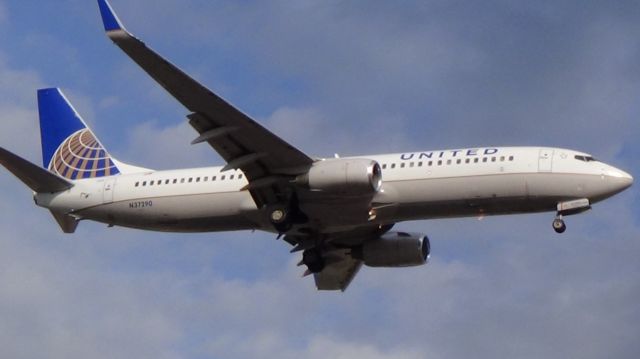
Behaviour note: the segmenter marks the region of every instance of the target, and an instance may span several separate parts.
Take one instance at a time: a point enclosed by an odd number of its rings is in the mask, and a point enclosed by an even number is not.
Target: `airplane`
[[[226,162],[225,166],[158,171],[130,165],[113,158],[58,88],[39,89],[37,93],[42,146],[43,168],[0,147],[0,163],[31,189],[36,205],[50,210],[64,233],[73,233],[81,220],[92,220],[115,226],[167,232],[211,232],[241,230],[261,230],[273,233],[291,245],[291,252],[302,252],[301,266],[306,266],[305,276],[312,274],[318,290],[346,290],[362,265],[373,267],[403,267],[427,264],[431,252],[430,241],[425,234],[390,230],[396,223],[411,220],[549,212],[556,212],[551,226],[558,234],[566,231],[564,217],[589,210],[593,204],[619,193],[633,184],[632,176],[585,153],[568,149],[544,147],[485,147],[334,158],[313,158],[284,141],[166,60],[126,30],[107,0],[97,0],[106,35],[124,52],[188,110],[188,122],[198,133],[192,144],[208,143]]]

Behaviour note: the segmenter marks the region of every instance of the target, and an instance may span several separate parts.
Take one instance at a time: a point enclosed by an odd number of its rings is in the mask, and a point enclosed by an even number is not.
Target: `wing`
[[[327,253],[326,257],[327,263],[324,269],[320,273],[314,274],[315,283],[318,290],[338,290],[345,291],[361,267],[362,266],[362,262],[351,257],[349,253],[351,249],[339,249]]]
[[[338,290],[345,291],[355,277],[362,265],[362,261],[353,257],[351,253],[355,249],[359,248],[364,242],[377,239],[392,228],[394,224],[382,225],[372,225],[362,226],[351,230],[333,233],[324,235],[323,239],[325,244],[322,246],[321,255],[325,264],[324,268],[318,273],[314,274],[315,283],[318,290]],[[316,237],[301,235],[288,235],[283,239],[294,246],[291,252],[296,252],[315,248],[318,241]],[[304,260],[299,263],[299,265],[304,265]],[[305,275],[309,273],[308,270]]]
[[[159,55],[125,30],[121,23],[106,0],[98,0],[105,30],[109,38],[167,91],[191,112],[188,116],[189,122],[200,135],[192,143],[208,142],[223,158],[227,163],[225,170],[239,169],[244,172],[249,182],[249,188],[259,208],[266,204],[275,203],[290,177],[305,172],[314,160],[263,127]]]

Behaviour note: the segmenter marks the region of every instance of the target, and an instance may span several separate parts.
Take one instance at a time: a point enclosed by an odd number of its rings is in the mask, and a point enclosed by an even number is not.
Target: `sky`
[[[74,235],[62,234],[49,212],[33,205],[30,191],[5,170],[0,172],[0,354],[1,358],[354,358],[637,358],[640,348],[640,194],[638,185],[594,207],[592,211],[567,218],[568,232],[559,236],[550,228],[554,213],[498,217],[402,222],[396,228],[429,234],[432,246],[431,262],[423,267],[399,269],[363,268],[346,292],[316,292],[312,279],[303,277],[287,244],[266,233],[161,234],[82,222]],[[319,156],[348,155],[505,145],[560,146],[585,151],[640,178],[640,5],[635,1],[325,1],[112,0],[112,5],[130,31],[227,100],[306,153]],[[0,145],[37,163],[41,163],[36,97],[38,87],[60,86],[111,153],[121,161],[155,169],[218,165],[224,161],[207,146],[189,146],[196,134],[185,121],[186,110],[151,80],[104,36],[96,2],[91,0],[0,0]]]

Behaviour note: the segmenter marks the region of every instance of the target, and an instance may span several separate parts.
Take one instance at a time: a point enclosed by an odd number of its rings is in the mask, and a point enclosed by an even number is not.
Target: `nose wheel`
[[[553,220],[552,225],[552,226],[556,233],[560,233],[558,234],[565,232],[566,228],[566,225],[560,214],[558,217]]]

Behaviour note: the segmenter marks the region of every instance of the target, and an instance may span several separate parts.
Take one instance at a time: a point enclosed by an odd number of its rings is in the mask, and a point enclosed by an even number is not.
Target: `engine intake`
[[[298,182],[306,185],[312,190],[325,192],[342,195],[364,195],[377,193],[380,189],[382,185],[382,171],[380,165],[375,161],[368,159],[328,159],[314,163],[306,174],[298,177]]]
[[[377,239],[366,242],[360,247],[353,250],[352,255],[354,258],[362,260],[365,265],[372,267],[403,267],[423,265],[427,263],[430,253],[430,243],[428,237],[425,235],[417,233],[390,232]]]

